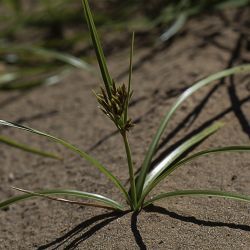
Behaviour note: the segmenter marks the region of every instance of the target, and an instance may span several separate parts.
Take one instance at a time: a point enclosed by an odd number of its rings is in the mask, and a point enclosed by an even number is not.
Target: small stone
[[[237,178],[236,174],[235,176],[234,174],[231,179],[233,181],[235,181]]]
[[[9,173],[8,177],[8,181],[11,182],[15,179],[13,178],[15,178],[13,173]]]

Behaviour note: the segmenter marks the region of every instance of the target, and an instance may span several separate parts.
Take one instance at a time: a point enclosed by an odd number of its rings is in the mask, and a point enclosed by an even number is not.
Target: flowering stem
[[[124,143],[126,151],[128,164],[130,180],[131,192],[132,203],[131,209],[135,208],[137,205],[136,189],[135,182],[133,167],[132,157],[131,156],[131,152],[127,136],[126,132],[121,133],[121,134],[123,138]]]

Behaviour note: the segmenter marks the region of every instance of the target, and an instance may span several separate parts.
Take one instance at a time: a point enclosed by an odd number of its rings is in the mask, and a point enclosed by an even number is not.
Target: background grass
[[[18,51],[13,49],[13,45],[40,47],[59,52],[70,54],[83,59],[91,63],[92,54],[88,50],[90,43],[87,32],[87,27],[83,20],[83,14],[81,8],[81,1],[56,0],[52,1],[46,0],[40,0],[34,1],[28,0],[24,1],[20,0],[2,0],[0,3],[0,18],[1,22],[0,29],[0,77],[5,73],[16,72],[20,74],[14,78],[17,82],[17,78],[22,82],[32,81],[31,86],[39,85],[39,83],[44,82],[54,72],[63,71],[65,64],[52,57],[42,57],[38,54],[27,50]],[[224,9],[243,7],[250,4],[250,0],[159,0],[155,1],[149,0],[122,1],[114,0],[92,0],[91,6],[95,14],[94,18],[102,37],[110,41],[109,30],[115,35],[114,44],[121,33],[126,34],[135,31],[140,38],[140,35],[150,34],[147,43],[150,46],[159,40],[165,32],[165,40],[167,40],[179,32],[190,18],[194,18],[199,15],[205,14]],[[104,40],[104,49],[107,50],[106,44]],[[127,46],[127,45],[120,43],[119,46]],[[8,79],[9,85],[12,81]],[[38,76],[35,80],[33,76]]]

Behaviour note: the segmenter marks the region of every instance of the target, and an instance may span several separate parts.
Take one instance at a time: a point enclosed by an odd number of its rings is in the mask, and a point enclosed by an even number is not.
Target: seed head
[[[117,87],[113,79],[113,81],[111,91],[111,97],[109,97],[104,88],[101,87],[101,93],[95,94],[98,102],[100,104],[99,108],[113,121],[118,129],[122,132],[129,131],[134,125],[131,119],[125,117],[127,106],[132,95],[132,92],[128,93],[126,86],[123,84]]]

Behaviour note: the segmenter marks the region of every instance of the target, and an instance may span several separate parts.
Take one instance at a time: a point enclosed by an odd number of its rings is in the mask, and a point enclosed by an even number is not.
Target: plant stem
[[[136,189],[135,182],[133,167],[132,157],[131,155],[131,151],[128,140],[126,132],[122,133],[121,134],[123,138],[124,143],[126,151],[128,164],[130,180],[131,192],[132,204],[131,209],[135,209],[135,208],[137,205]]]
[[[127,97],[125,110],[124,115],[124,123],[128,122],[127,121],[128,115],[128,109],[131,91],[131,83],[132,77],[133,63],[133,59],[134,43],[135,34],[133,31],[132,36],[132,38],[130,51],[130,55],[129,72],[128,89],[127,91],[128,95]]]

